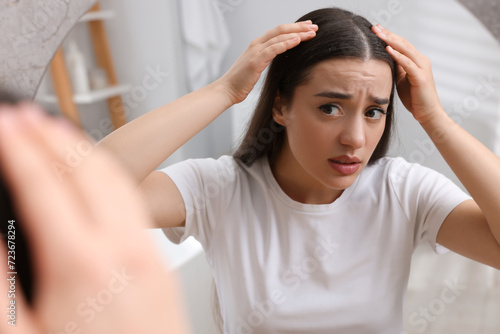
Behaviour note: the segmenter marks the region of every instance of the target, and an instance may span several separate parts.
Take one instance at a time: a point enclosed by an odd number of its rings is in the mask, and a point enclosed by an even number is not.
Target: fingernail
[[[317,30],[318,28],[318,26],[314,24],[310,24],[308,28],[312,30]]]
[[[306,35],[309,36],[315,36],[316,34],[316,32],[314,31],[310,31],[306,32]]]
[[[379,33],[383,30],[382,27],[378,24],[374,26],[374,28],[375,32]]]

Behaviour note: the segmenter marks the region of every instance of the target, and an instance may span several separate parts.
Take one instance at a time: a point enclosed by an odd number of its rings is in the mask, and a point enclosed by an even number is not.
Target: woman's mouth
[[[328,160],[330,167],[336,171],[344,175],[350,175],[355,173],[359,170],[361,163],[360,159],[356,157],[344,156],[340,156],[342,157],[336,157]]]

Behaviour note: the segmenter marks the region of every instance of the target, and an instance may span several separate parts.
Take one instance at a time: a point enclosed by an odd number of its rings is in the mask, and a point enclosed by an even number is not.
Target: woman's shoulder
[[[181,161],[164,168],[160,170],[170,175],[175,174],[186,175],[193,175],[205,180],[216,179],[223,179],[226,181],[231,181],[252,175],[254,177],[261,178],[257,175],[262,175],[264,162],[260,159],[256,160],[252,165],[247,165],[230,155],[223,155],[217,158],[192,158]]]
[[[407,161],[404,157],[385,157],[379,159],[375,162],[366,168],[363,175],[366,180],[370,179],[374,182],[382,182],[390,184],[393,187],[402,186],[409,183],[419,183],[422,179],[431,177],[434,178],[445,178],[443,175],[432,169],[419,164]]]
[[[447,177],[435,170],[417,163],[407,161],[404,157],[385,157],[378,160],[368,168],[368,174],[373,178],[390,184],[392,188],[397,189],[414,188],[418,188],[428,184],[446,182],[451,182]]]
[[[405,158],[397,156],[399,157],[384,157],[379,159],[369,166],[376,172],[385,171],[390,173],[399,172],[406,173],[410,171],[422,172],[431,171],[433,170],[417,163],[407,161]]]
[[[194,173],[199,175],[214,176],[226,173],[229,174],[234,174],[239,168],[237,161],[231,156],[227,155],[223,155],[217,158],[210,157],[206,158],[191,158],[174,163],[162,169],[162,171],[169,173]]]
[[[383,157],[368,165],[363,171],[362,175],[364,178],[375,179],[381,181],[390,177],[394,170],[398,170],[400,169],[405,170],[409,169],[411,164],[401,157]]]
[[[405,158],[398,156],[396,157],[383,157],[377,160],[369,166],[373,168],[373,169],[382,170],[393,168],[393,166],[409,166],[413,165],[412,163],[407,161]]]

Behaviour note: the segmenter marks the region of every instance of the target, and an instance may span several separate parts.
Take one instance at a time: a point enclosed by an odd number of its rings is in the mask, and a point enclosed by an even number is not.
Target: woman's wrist
[[[446,136],[447,130],[448,129],[457,125],[449,116],[443,108],[440,106],[436,110],[429,114],[424,118],[418,121],[429,136],[434,142],[442,142]]]
[[[443,107],[439,104],[438,105],[431,109],[430,109],[426,112],[422,113],[423,115],[418,118],[416,116],[415,118],[424,129],[428,127],[432,127],[438,125],[442,122],[447,118],[449,118],[446,112]]]
[[[227,109],[242,101],[237,101],[237,97],[230,84],[223,76],[217,80],[211,83],[208,87],[211,90],[211,94],[214,94],[225,107]]]

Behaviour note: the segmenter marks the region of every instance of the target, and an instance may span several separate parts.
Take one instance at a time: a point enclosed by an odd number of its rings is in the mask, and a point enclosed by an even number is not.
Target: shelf
[[[75,104],[91,104],[96,102],[105,100],[111,97],[118,96],[130,91],[131,87],[130,85],[118,85],[98,90],[92,91],[86,94],[76,94],[72,97]],[[58,103],[57,97],[52,95],[46,95],[37,97],[37,101],[47,103]]]
[[[79,21],[77,22],[87,22],[91,21],[102,20],[111,19],[115,17],[115,12],[114,12],[110,10],[100,10],[102,11],[98,11],[90,12],[81,17]]]

